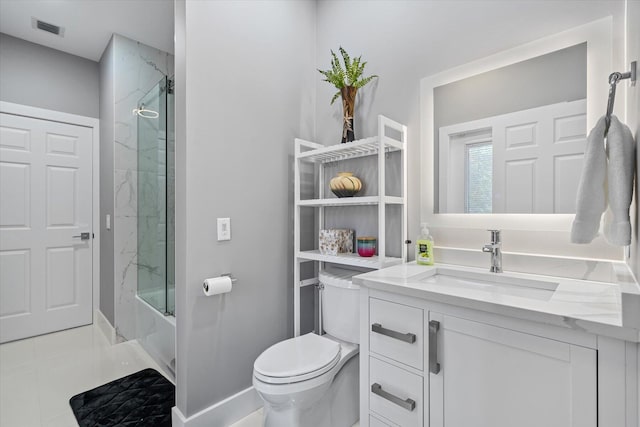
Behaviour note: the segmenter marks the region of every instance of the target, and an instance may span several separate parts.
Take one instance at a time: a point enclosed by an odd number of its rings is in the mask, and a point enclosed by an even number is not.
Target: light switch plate
[[[231,240],[230,218],[217,218],[217,240],[222,241]]]

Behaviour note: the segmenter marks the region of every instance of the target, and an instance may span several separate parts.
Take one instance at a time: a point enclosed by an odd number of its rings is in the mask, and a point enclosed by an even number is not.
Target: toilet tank
[[[333,267],[330,267],[319,273],[319,281],[324,287],[322,294],[322,318],[323,328],[326,333],[335,337],[341,340],[353,343],[359,343],[359,285],[352,284],[351,277],[362,272]]]

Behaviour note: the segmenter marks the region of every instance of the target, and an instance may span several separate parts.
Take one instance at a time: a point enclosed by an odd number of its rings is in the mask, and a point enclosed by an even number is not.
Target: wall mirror
[[[490,227],[568,230],[575,210],[575,196],[581,172],[586,135],[606,107],[607,77],[612,70],[612,18],[605,18],[421,79],[421,219],[437,226],[479,228]],[[529,225],[521,224],[526,213]]]
[[[586,106],[587,44],[576,45],[433,88],[434,116],[434,173],[435,191],[434,210],[439,213],[574,213],[574,198],[577,191],[586,141]]]

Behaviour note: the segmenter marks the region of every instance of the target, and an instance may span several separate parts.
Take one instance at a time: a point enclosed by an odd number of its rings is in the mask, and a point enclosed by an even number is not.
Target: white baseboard
[[[177,407],[172,407],[172,427],[199,427],[222,426],[227,427],[245,417],[263,406],[263,402],[253,387],[250,387],[213,405],[187,418],[182,413]]]
[[[118,342],[115,328],[111,325],[109,321],[99,309],[95,309],[95,313],[94,320],[97,326],[104,335],[110,344],[113,345]]]

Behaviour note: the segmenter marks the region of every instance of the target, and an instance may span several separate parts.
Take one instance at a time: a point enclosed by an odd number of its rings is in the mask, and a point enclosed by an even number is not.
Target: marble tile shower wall
[[[174,69],[173,55],[164,52],[119,35],[114,35],[114,71],[115,77],[114,94],[115,98],[114,151],[114,193],[115,201],[114,224],[114,246],[115,326],[118,336],[126,340],[135,338],[135,299],[137,284],[137,273],[139,261],[137,255],[139,243],[137,236],[137,205],[138,193],[137,170],[138,166],[137,117],[131,111],[137,107],[139,100],[165,76],[172,76]]]
[[[157,298],[163,298],[164,294],[161,290],[166,279],[166,265],[163,261],[167,252],[167,213],[165,208],[168,194],[160,189],[167,188],[166,164],[167,148],[166,134],[155,126],[158,122],[150,122],[156,128],[152,133],[157,136],[156,146],[151,146],[138,149],[140,158],[138,176],[138,187],[142,197],[138,200],[141,205],[138,210],[138,240],[142,236],[150,237],[144,241],[138,241],[138,253],[137,257],[138,273],[138,290],[140,294],[145,293],[145,301],[156,301],[153,305],[157,307],[164,307],[165,303],[157,300]]]

